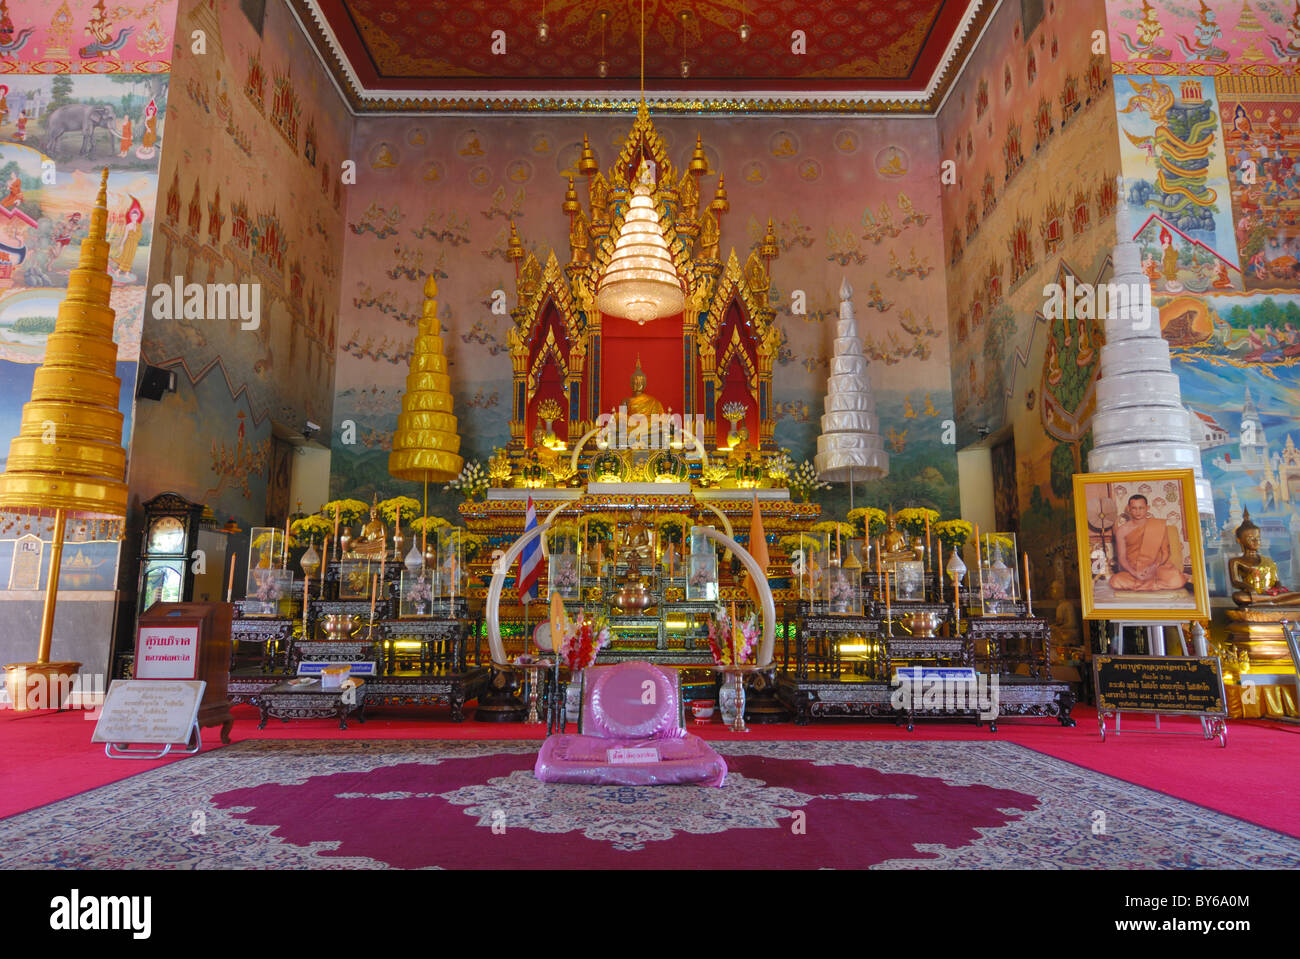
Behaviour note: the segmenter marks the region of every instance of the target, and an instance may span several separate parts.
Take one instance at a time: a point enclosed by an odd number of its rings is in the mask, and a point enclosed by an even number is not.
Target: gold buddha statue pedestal
[[[1281,625],[1284,620],[1300,621],[1300,609],[1253,606],[1249,608],[1226,609],[1228,642],[1248,655],[1251,673],[1293,673],[1294,668]]]

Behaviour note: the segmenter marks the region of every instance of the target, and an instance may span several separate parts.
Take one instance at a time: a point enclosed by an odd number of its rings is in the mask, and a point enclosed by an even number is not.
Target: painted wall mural
[[[1003,4],[937,120],[943,158],[954,161],[958,182],[943,193],[954,399],[961,447],[988,435],[1000,457],[1014,456],[1016,488],[998,510],[1017,524],[1021,543],[1037,558],[1035,592],[1045,596],[1053,578],[1075,588],[1070,477],[1085,463],[1103,324],[1093,316],[1045,317],[1044,286],[1093,284],[1109,277],[1120,164],[1110,62],[1093,48],[1092,29],[1105,30],[1105,4],[1047,1],[1035,26],[1027,33],[1019,4]]]
[[[780,339],[774,370],[775,439],[798,459],[811,458],[819,428],[841,278],[851,283],[893,465],[891,478],[872,490],[859,483],[856,498],[885,503],[933,502],[951,515],[957,508],[954,446],[941,444],[942,423],[952,417],[944,279],[934,127],[920,122],[853,119],[655,118],[675,162],[684,170],[699,133],[712,170],[700,187],[707,203],[722,172],[731,208],[722,218],[720,253],[734,247],[742,263],[773,218],[781,253],[771,268]],[[506,253],[512,220],[526,249],[544,263],[549,250],[566,263],[570,223],[561,206],[569,180],[586,192],[576,167],[585,133],[602,164],[608,164],[633,123],[631,117],[359,119],[352,154],[359,159],[358,184],[349,189],[331,483],[332,495],[391,495],[403,486],[386,474],[388,444],[396,422],[425,276],[435,275],[464,457],[484,461],[509,439],[511,368],[507,339],[512,320],[492,307],[495,291],[504,291],[514,306],[514,268]],[[796,288],[807,298],[806,314],[792,312]],[[341,425],[355,422],[355,443],[345,443]],[[450,517],[457,501],[447,496],[436,505]],[[827,493],[835,502],[848,497],[842,485]],[[647,368],[649,393],[655,394],[656,372]]]
[[[204,30],[208,54],[179,56],[174,70],[171,127],[178,148],[168,151],[159,176],[157,223],[149,264],[150,288],[191,284],[236,284],[241,306],[261,307],[256,325],[233,310],[206,305],[198,316],[174,308],[175,295],[150,297],[140,355],[151,364],[175,369],[180,383],[177,394],[138,403],[131,492],[142,500],[167,489],[206,502],[221,519],[234,515],[244,524],[263,522],[273,420],[299,431],[307,419],[330,429],[336,346],[336,321],[345,226],[340,172],[351,133],[351,120],[284,4],[270,4],[257,25],[236,1],[182,0],[177,15],[178,36]]]
[[[1119,119],[1128,135],[1122,144],[1127,197],[1134,213],[1163,332],[1171,347],[1184,401],[1195,415],[1203,468],[1214,489],[1216,517],[1204,532],[1211,594],[1224,604],[1229,591],[1225,561],[1240,552],[1233,535],[1245,508],[1262,530],[1265,551],[1276,559],[1285,582],[1300,583],[1300,456],[1294,444],[1300,435],[1300,297],[1300,242],[1296,223],[1300,202],[1297,126],[1300,115],[1300,6],[1275,0],[1190,5],[1161,2],[1111,3],[1112,36],[1129,33],[1124,60],[1117,65],[1116,96],[1121,109],[1132,100],[1137,108]]]
[[[158,165],[167,119],[171,41],[176,2],[153,2],[130,9],[77,0],[46,4],[0,2],[0,469],[4,464],[56,316],[78,257],[103,166],[109,169],[108,191],[110,263],[114,284],[110,303],[115,310],[116,374],[122,382],[119,405],[124,417],[122,443],[129,448],[133,424],[133,398],[142,329],[148,263],[154,232]],[[122,524],[81,524],[69,532],[72,545],[65,551],[60,583],[71,590],[114,590]],[[0,518],[0,589],[34,589],[44,582],[43,575],[15,576],[18,557],[40,555],[48,573],[49,524],[8,513]]]

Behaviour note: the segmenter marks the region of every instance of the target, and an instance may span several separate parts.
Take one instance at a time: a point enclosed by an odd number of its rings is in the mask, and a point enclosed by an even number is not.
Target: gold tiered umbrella
[[[108,170],[104,168],[87,236],[81,243],[79,265],[71,272],[67,294],[59,307],[54,332],[48,337],[44,362],[35,373],[31,400],[23,406],[19,435],[11,440],[6,470],[0,477],[0,508],[25,512],[55,510],[55,527],[36,662],[5,665],[15,707],[24,708],[26,696],[13,694],[26,689],[28,675],[72,675],[81,663],[49,661],[62,550],[67,517],[121,519],[126,515],[125,452],[121,444],[123,416],[118,407],[121,380],[115,375],[117,348],[113,341],[115,311],[109,305],[113,279],[107,272],[109,245],[105,239],[107,219],[106,201]]]
[[[449,481],[460,473],[464,461],[458,452],[460,442],[456,417],[452,413],[453,403],[437,312],[437,286],[435,278],[430,274],[424,288],[425,298],[406,383],[406,387],[388,464],[389,473],[396,478],[425,483],[424,511],[427,517],[427,483]]]

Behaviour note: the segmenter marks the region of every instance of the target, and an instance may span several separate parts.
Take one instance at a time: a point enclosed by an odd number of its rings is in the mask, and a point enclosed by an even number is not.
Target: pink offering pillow
[[[663,671],[646,662],[627,662],[599,669],[588,695],[587,714],[584,719],[584,733],[631,739],[680,736],[676,685]]]

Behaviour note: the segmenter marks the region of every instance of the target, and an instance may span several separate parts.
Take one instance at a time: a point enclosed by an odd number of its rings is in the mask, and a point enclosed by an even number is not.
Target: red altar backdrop
[[[757,381],[757,366],[752,327],[739,304],[734,301],[727,306],[714,343],[716,370],[719,381],[714,412],[717,445],[721,448],[727,444],[730,426],[723,415],[723,408],[730,402],[742,402],[747,410],[743,423],[747,429],[750,444],[757,448],[761,440],[761,420],[758,402],[752,391]],[[733,343],[733,332],[737,336]]]
[[[639,325],[630,320],[602,314],[601,385],[600,410],[615,411],[619,402],[631,394],[631,380],[639,354],[647,382],[645,391],[673,412],[684,413],[684,375],[682,327],[684,318],[680,314]]]
[[[530,393],[525,412],[525,446],[531,447],[534,428],[543,424],[536,412],[539,405],[547,399],[554,399],[562,412],[560,419],[551,424],[558,438],[568,441],[569,435],[568,422],[570,407],[566,386],[567,366],[570,348],[567,336],[555,305],[549,301],[543,309],[543,319],[534,338],[529,358]],[[533,378],[533,371],[537,371],[537,377]]]

